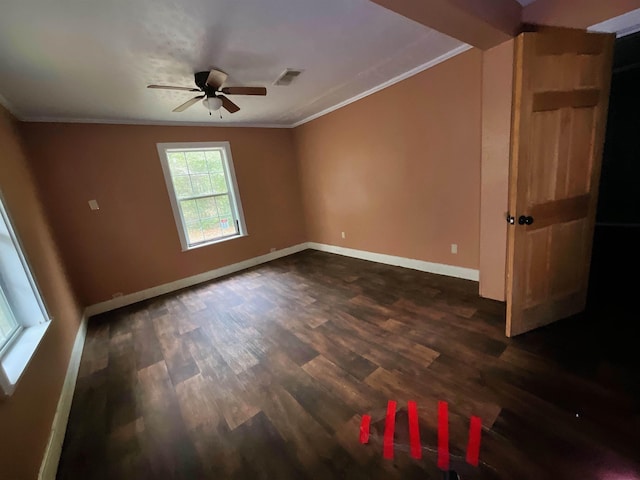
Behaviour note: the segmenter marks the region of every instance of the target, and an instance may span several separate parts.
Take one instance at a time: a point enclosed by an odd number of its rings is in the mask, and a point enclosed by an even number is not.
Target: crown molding
[[[82,118],[48,117],[27,117],[18,118],[23,122],[42,123],[72,123],[95,124],[118,125],[164,126],[178,126],[191,127],[195,126],[206,127],[241,128],[293,128],[289,125],[285,124],[257,123],[229,123],[191,122],[163,121],[141,120],[131,120]]]
[[[297,127],[323,116],[373,94],[422,72],[458,55],[467,51],[473,47],[467,44],[464,44],[448,52],[393,78],[378,85],[366,91],[310,116],[303,119],[292,124],[293,128]]]

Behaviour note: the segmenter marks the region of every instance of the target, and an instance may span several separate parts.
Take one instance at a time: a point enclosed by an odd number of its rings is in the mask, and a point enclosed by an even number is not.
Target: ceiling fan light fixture
[[[221,108],[223,103],[221,99],[217,97],[208,97],[204,99],[203,98],[202,102],[206,109],[211,111],[215,111],[220,109]]]
[[[227,78],[227,74],[219,70],[214,69],[208,72],[196,72],[194,76],[195,82],[198,88],[185,87],[181,86],[155,85],[148,85],[147,88],[198,92],[199,94],[173,109],[172,112],[182,112],[199,102],[201,100],[204,107],[209,111],[209,115],[214,111],[218,111],[222,108],[231,114],[238,112],[241,108],[231,100],[222,94],[229,95],[244,95],[263,96],[267,95],[267,88],[259,86],[235,86],[225,87],[223,86]]]

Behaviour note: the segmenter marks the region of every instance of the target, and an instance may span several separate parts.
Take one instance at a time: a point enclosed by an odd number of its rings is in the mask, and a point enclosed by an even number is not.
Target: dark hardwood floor
[[[615,350],[614,322],[603,307],[511,340],[504,337],[504,308],[500,303],[479,299],[475,283],[316,252],[306,251],[232,276],[92,318],[83,357],[58,475],[59,479],[322,479],[326,478],[381,479],[443,478],[436,465],[437,400],[449,401],[451,465],[466,479],[640,479],[640,384],[632,353]],[[406,401],[417,400],[424,458],[415,461],[409,454]],[[387,400],[398,400],[394,460],[382,459],[382,437]],[[470,415],[481,416],[483,427],[479,469],[464,464]],[[361,414],[372,415],[370,444],[361,446],[358,441]]]

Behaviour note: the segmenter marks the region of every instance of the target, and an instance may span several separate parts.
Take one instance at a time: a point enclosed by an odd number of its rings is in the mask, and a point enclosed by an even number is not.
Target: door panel
[[[534,112],[531,121],[531,138],[544,138],[545,141],[532,144],[531,149],[531,160],[528,173],[530,180],[527,186],[529,199],[536,205],[556,198],[556,178],[554,174],[557,169],[557,161],[561,123],[561,114],[557,111]]]
[[[591,150],[594,144],[593,131],[595,108],[578,108],[573,109],[569,134],[566,140],[569,145],[568,157],[566,185],[560,196],[568,198],[589,193],[591,189],[591,183],[593,163],[593,156]],[[581,139],[577,141],[573,139]]]
[[[542,27],[538,31],[521,34],[515,41],[514,103],[510,173],[509,210],[516,220],[508,229],[507,285],[507,336],[516,335],[574,314],[584,309],[586,297],[597,194],[609,92],[614,36],[567,29]],[[519,224],[518,218],[533,217],[533,224]]]
[[[524,304],[525,308],[537,305],[548,296],[548,282],[537,280],[543,276],[547,269],[547,265],[538,261],[539,259],[548,257],[549,249],[549,242],[550,238],[548,229],[540,229],[526,236],[524,240],[525,244],[523,249],[527,255],[526,259],[527,267],[524,272],[526,282]]]

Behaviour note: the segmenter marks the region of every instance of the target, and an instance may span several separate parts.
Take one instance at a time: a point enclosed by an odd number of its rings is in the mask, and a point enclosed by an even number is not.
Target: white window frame
[[[170,199],[182,250],[186,251],[246,236],[248,235],[238,186],[229,142],[190,142],[186,143],[158,143],[157,148],[165,179],[167,189]],[[222,158],[233,217],[236,221],[237,233],[230,235],[216,238],[193,244],[189,244],[186,225],[175,190],[169,165],[167,153],[174,151],[191,151],[214,150],[220,151]]]
[[[0,263],[0,273],[8,284],[1,285],[6,299],[13,316],[18,324],[18,328],[0,349],[0,394],[7,396],[12,395],[18,382],[28,365],[51,322],[47,310],[28,263],[24,255],[22,246],[15,232],[0,191],[0,227],[6,227],[10,241],[8,246],[6,242],[0,243],[0,260],[4,258]]]

